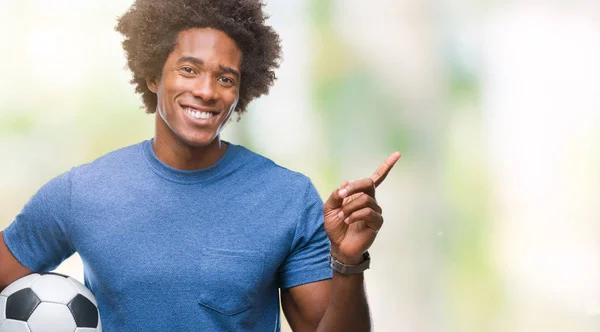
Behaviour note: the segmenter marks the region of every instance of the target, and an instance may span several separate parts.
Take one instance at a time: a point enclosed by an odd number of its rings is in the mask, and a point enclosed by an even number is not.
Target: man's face
[[[184,30],[178,34],[177,45],[167,58],[163,68],[161,77],[156,80],[148,80],[148,88],[157,94],[157,111],[160,117],[157,121],[157,134],[161,132],[189,146],[202,147],[209,145],[217,138],[237,105],[239,93],[242,54],[234,41],[221,31],[208,28]]]

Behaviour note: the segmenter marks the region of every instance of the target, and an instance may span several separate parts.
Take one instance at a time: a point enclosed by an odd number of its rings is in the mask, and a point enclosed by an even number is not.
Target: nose
[[[208,102],[216,100],[218,97],[217,87],[216,86],[217,82],[212,77],[212,75],[205,74],[200,76],[195,80],[194,79],[194,84],[192,89],[192,93],[194,96],[204,100],[204,101]]]

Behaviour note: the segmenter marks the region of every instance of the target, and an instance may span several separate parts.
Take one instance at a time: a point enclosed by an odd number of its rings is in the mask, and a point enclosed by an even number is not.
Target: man
[[[39,190],[0,237],[0,288],[32,272],[50,271],[77,250],[84,264],[85,284],[96,295],[104,331],[279,331],[279,299],[293,331],[370,331],[370,317],[364,289],[363,271],[369,266],[367,251],[384,221],[374,191],[401,155],[394,152],[370,178],[340,185],[324,205],[310,180],[242,147],[219,139],[219,134],[233,113],[243,114],[249,101],[266,93],[273,82],[280,55],[279,37],[266,23],[260,0],[137,0],[116,26],[125,37],[123,44],[137,91],[141,94],[148,113],[156,113],[155,138],[108,154],[89,164],[76,167],[50,181]]]

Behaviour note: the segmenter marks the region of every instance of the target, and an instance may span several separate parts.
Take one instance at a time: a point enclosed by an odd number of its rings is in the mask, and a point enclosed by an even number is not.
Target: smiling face
[[[156,139],[172,141],[178,145],[193,147],[204,147],[218,143],[218,137],[237,105],[239,94],[242,53],[234,41],[221,31],[208,28],[195,28],[179,32],[176,47],[169,55],[163,67],[161,77],[147,82],[148,88],[157,95],[157,117]]]

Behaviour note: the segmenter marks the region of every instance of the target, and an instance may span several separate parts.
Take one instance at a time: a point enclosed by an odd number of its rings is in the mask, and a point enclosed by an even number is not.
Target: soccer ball
[[[78,281],[68,276],[54,273],[34,273],[14,281],[0,293],[0,332],[98,332],[102,331],[96,300],[91,291]]]

